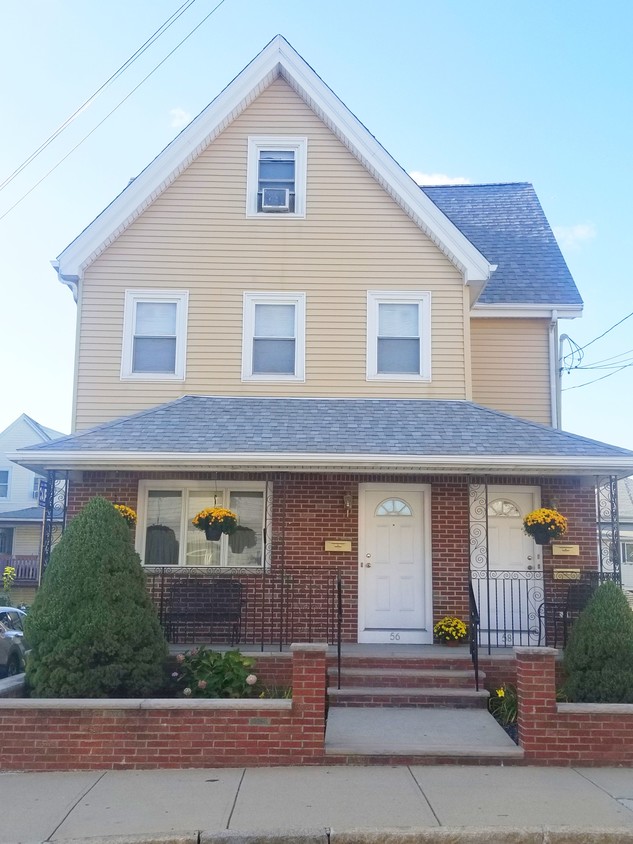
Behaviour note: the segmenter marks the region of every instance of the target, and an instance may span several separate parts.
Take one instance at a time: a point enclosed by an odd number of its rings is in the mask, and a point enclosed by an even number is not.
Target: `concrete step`
[[[330,707],[382,707],[405,708],[421,707],[482,708],[486,708],[489,695],[488,691],[471,689],[424,687],[413,688],[352,686],[339,689],[333,687],[327,688]]]
[[[344,709],[329,710],[324,752],[332,762],[360,764],[440,764],[450,762],[493,764],[520,764],[523,757],[523,750],[510,739],[488,712],[479,710],[441,709],[382,709],[362,708],[348,710]]]
[[[467,648],[460,647],[458,648],[447,648],[445,656],[440,649],[439,654],[432,656],[407,655],[399,656],[365,656],[343,655],[341,665],[346,668],[369,668],[433,670],[472,670],[473,664]],[[328,656],[328,667],[336,667],[337,661],[335,656]]]
[[[416,689],[421,687],[473,689],[475,684],[475,672],[471,669],[420,668],[366,667],[350,668],[345,665],[341,670],[341,687],[394,687]],[[336,667],[330,667],[327,672],[331,685],[337,685],[338,675]],[[480,672],[480,684],[484,678],[483,672]]]

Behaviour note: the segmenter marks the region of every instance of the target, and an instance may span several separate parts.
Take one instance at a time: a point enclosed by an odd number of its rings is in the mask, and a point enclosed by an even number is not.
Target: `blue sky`
[[[63,163],[0,222],[3,269],[0,297],[4,342],[1,369],[0,431],[23,411],[49,426],[69,431],[74,360],[75,308],[70,292],[58,282],[49,263],[174,136],[190,116],[200,112],[276,33],[282,33],[407,171],[477,182],[532,181],[585,302],[585,317],[560,325],[581,347],[633,310],[633,279],[630,267],[633,179],[631,90],[633,81],[630,35],[633,25],[633,5],[626,0],[493,1],[451,0],[393,0],[388,4],[371,0],[298,0],[269,4],[248,0],[226,0],[207,22]],[[14,170],[178,8],[185,0],[111,0],[107,3],[87,3],[83,0],[23,0],[0,9],[0,26],[5,36],[0,61],[4,131],[0,137],[0,182]],[[0,193],[0,217],[112,110],[218,2],[197,0],[176,24],[70,125],[68,129]],[[607,371],[575,371],[564,377],[564,428],[633,449],[633,366],[597,383],[577,388]],[[586,350],[584,365],[633,350],[633,317]]]

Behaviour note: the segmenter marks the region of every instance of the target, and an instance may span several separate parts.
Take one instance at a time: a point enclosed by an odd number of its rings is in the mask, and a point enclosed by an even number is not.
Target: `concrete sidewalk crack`
[[[407,769],[414,782],[416,786],[423,798],[437,823],[438,827],[441,827],[442,825],[439,818],[424,791],[411,770],[410,766],[407,766]]]
[[[83,800],[100,782],[108,772],[104,770],[99,777],[81,794],[73,804],[68,811],[46,839],[44,841],[50,841],[82,799]]]
[[[226,826],[226,830],[229,831],[231,821],[236,807],[237,802],[243,781],[246,773],[246,769],[244,768],[241,775],[230,812],[229,815]]]

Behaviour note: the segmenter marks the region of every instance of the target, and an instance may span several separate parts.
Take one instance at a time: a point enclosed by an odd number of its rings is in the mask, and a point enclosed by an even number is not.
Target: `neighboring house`
[[[629,477],[618,481],[618,508],[622,574],[622,585],[628,592],[633,592],[633,478]]]
[[[201,622],[243,641],[334,640],[339,622],[346,642],[431,643],[433,622],[446,613],[468,617],[471,583],[481,612],[482,642],[503,645],[544,641],[538,610],[554,595],[556,569],[597,570],[599,563],[595,522],[595,481],[633,473],[633,453],[557,430],[557,321],[581,316],[581,300],[532,187],[526,183],[419,188],[285,40],[278,36],[60,255],[55,269],[77,298],[79,324],[73,435],[14,455],[20,464],[69,478],[68,515],[72,516],[95,494],[138,509],[135,540],[169,636],[189,639]],[[572,556],[558,558],[522,533],[522,516],[540,505],[555,506],[569,517]],[[236,511],[251,540],[210,542],[190,524],[195,513],[216,502]]]
[[[40,482],[44,480],[43,475],[29,470],[12,462],[6,455],[19,448],[41,443],[47,444],[63,434],[41,425],[27,415],[23,414],[0,433],[0,574],[8,564],[16,568],[15,592],[20,591],[20,601],[29,596],[32,589],[38,582],[44,508],[39,505]]]

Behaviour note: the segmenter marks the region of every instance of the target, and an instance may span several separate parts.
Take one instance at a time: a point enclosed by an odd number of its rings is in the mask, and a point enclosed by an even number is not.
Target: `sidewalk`
[[[558,841],[633,842],[633,769],[459,766],[402,767],[324,767],[92,772],[82,773],[0,773],[0,844],[10,844],[117,836],[153,836],[145,839],[191,842],[285,841],[306,843],[436,841],[493,843]],[[556,834],[570,828],[580,831],[595,831],[595,835],[579,837]],[[281,835],[248,835],[248,833],[279,830]],[[291,837],[288,832],[301,829],[310,831]],[[369,835],[344,833],[363,829]]]

